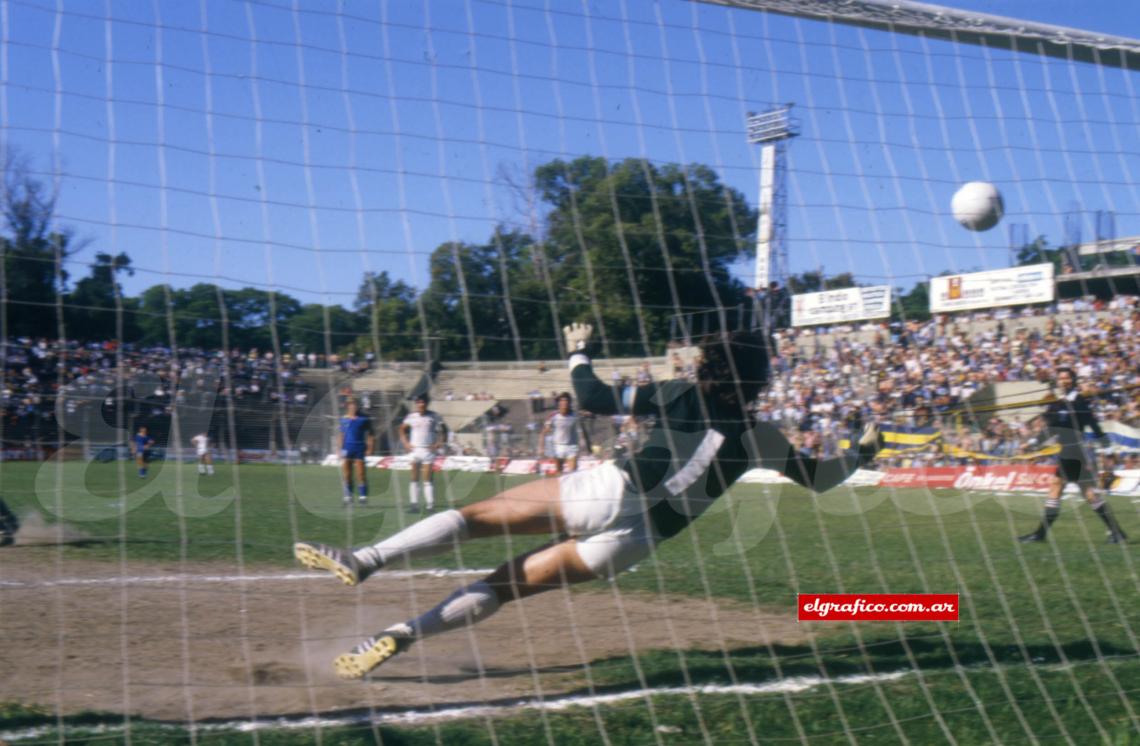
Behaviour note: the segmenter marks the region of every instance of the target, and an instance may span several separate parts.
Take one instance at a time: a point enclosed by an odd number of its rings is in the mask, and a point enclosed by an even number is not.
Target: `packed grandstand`
[[[110,436],[93,437],[96,422],[119,427],[122,435],[146,424],[160,449],[184,449],[194,431],[206,427],[222,458],[317,460],[335,451],[335,420],[348,396],[356,397],[377,423],[378,455],[396,455],[400,449],[395,432],[412,392],[429,391],[451,431],[449,453],[497,457],[542,457],[549,446],[538,441],[542,424],[559,393],[570,388],[567,374],[557,361],[446,363],[425,371],[419,363],[379,363],[371,357],[276,354],[257,350],[218,351],[90,344],[23,338],[4,343],[3,436],[5,458],[38,458],[85,439],[88,449],[120,445]],[[786,328],[775,332],[774,382],[755,404],[756,418],[778,423],[804,455],[827,456],[844,446],[852,431],[869,418],[883,423],[890,446],[881,463],[897,466],[1048,460],[1033,421],[1056,367],[1072,366],[1109,432],[1123,468],[1136,468],[1140,423],[1140,307],[1135,296],[1118,296],[1106,302],[1091,298],[1037,306],[935,316],[931,321]],[[663,357],[598,361],[599,374],[617,384],[693,375],[676,342]],[[595,457],[634,447],[646,424],[621,416],[596,418],[582,411],[583,443]]]

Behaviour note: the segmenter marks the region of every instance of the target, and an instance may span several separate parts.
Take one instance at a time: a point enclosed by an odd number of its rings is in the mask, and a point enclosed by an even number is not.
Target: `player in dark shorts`
[[[341,448],[340,455],[342,460],[343,504],[347,507],[352,505],[354,481],[355,476],[359,492],[358,500],[363,506],[367,501],[368,493],[367,474],[365,461],[366,457],[371,455],[374,444],[373,430],[370,418],[359,411],[357,402],[350,399],[346,405],[346,414],[340,421]]]
[[[148,435],[148,429],[144,426],[140,426],[136,434],[132,438],[132,448],[138,469],[138,474],[139,478],[145,478],[147,474],[147,465],[150,459],[150,449],[154,445],[154,441]]]
[[[1109,453],[1104,459],[1103,465],[1098,475],[1098,485],[1100,489],[1107,493],[1112,489],[1116,481],[1116,468],[1118,465],[1116,457]]]
[[[552,479],[533,480],[477,503],[433,515],[376,544],[352,551],[309,542],[295,543],[294,556],[305,566],[332,571],[345,585],[355,585],[386,566],[402,566],[407,559],[452,550],[457,542],[474,538],[526,534],[550,534],[557,539],[509,561],[481,580],[462,588],[419,617],[388,627],[333,661],[336,672],[343,678],[359,678],[418,640],[485,619],[508,602],[570,584],[611,577],[651,555],[658,544],[681,532],[748,470],[757,466],[778,470],[796,482],[818,492],[840,484],[880,449],[880,435],[873,424],[864,430],[857,449],[829,459],[801,458],[775,425],[753,422],[748,407],[768,383],[769,371],[764,339],[755,334],[714,335],[702,345],[703,358],[696,382],[670,381],[623,388],[607,385],[597,378],[583,349],[593,329],[579,323],[566,328],[572,383],[581,407],[600,415],[656,416],[643,448],[631,456]]]
[[[15,543],[16,537],[19,530],[20,523],[17,517],[8,507],[4,501],[0,498],[0,547],[7,546]]]
[[[1070,367],[1058,368],[1056,376],[1057,397],[1045,410],[1042,419],[1050,439],[1055,439],[1060,447],[1057,470],[1048,494],[1042,521],[1034,532],[1019,537],[1019,542],[1028,543],[1044,541],[1049,529],[1060,513],[1061,498],[1065,485],[1071,482],[1078,484],[1088,503],[1108,527],[1108,543],[1124,543],[1127,537],[1115,519],[1098,483],[1099,477],[1095,453],[1085,441],[1084,431],[1089,428],[1102,443],[1105,436],[1091,409],[1090,402],[1079,392],[1075,373]]]

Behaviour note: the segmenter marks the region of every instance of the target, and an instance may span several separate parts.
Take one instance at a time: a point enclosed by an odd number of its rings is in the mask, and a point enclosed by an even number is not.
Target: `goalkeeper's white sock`
[[[353,555],[364,567],[375,569],[388,564],[397,559],[408,559],[436,554],[452,547],[458,542],[468,538],[467,524],[461,513],[456,510],[449,510],[428,517],[408,527],[394,535],[374,545],[356,550]]]
[[[459,628],[482,621],[496,612],[500,606],[499,600],[493,589],[485,581],[479,581],[457,591],[431,610],[412,620],[393,626],[383,631],[401,637],[410,637],[420,639]]]
[[[424,493],[425,507],[429,510],[433,508],[434,504],[434,487],[432,482],[427,482],[423,484]]]
[[[411,505],[414,506],[418,505],[419,499],[420,484],[418,480],[413,479],[410,485],[409,494],[409,500]]]

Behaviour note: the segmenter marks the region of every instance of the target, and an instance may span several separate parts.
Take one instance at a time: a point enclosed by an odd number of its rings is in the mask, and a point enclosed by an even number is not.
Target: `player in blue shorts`
[[[154,445],[154,441],[148,435],[148,429],[144,426],[140,426],[136,434],[132,438],[131,445],[138,469],[138,474],[139,478],[145,478],[147,475],[147,466],[150,456],[150,449]]]
[[[359,487],[359,504],[366,504],[368,491],[365,464],[365,457],[372,454],[374,439],[371,421],[368,416],[359,412],[357,401],[349,400],[346,405],[346,415],[340,419],[340,454],[342,461],[342,467],[344,494],[343,500],[345,506],[351,506],[353,498],[354,470]]]

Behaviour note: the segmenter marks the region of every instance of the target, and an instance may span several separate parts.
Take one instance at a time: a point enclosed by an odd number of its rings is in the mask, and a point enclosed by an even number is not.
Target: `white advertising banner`
[[[887,285],[840,289],[796,295],[792,299],[792,325],[797,326],[843,323],[856,321],[889,317],[891,310],[891,288]]]
[[[1051,302],[1055,298],[1054,266],[1050,263],[1039,264],[1008,269],[931,278],[930,287],[930,312],[936,313],[1004,306]]]

